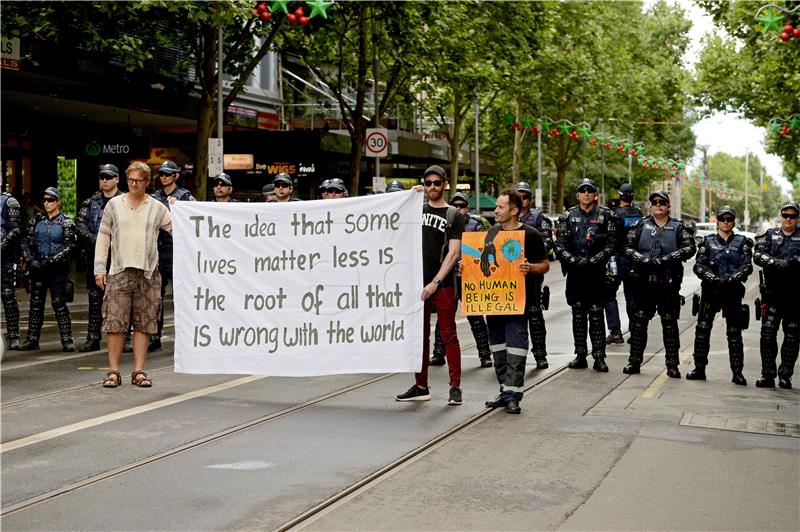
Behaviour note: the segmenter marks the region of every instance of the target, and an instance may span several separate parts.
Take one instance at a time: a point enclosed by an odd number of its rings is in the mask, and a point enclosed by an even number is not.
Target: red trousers
[[[451,288],[440,288],[430,297],[425,301],[424,310],[424,329],[422,371],[415,374],[416,385],[425,388],[428,384],[429,354],[430,348],[430,321],[432,310],[436,310],[440,330],[445,347],[445,355],[449,372],[450,387],[460,387],[461,371],[461,352],[456,330],[455,316],[457,303],[455,289]]]

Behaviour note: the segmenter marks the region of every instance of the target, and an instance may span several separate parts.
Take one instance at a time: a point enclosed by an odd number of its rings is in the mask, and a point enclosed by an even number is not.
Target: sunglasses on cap
[[[669,204],[668,200],[662,199],[655,199],[650,202],[652,206],[668,206]]]
[[[451,204],[455,207],[459,209],[466,208],[468,207],[468,204],[459,202],[457,203],[456,203]]]
[[[440,187],[444,184],[442,180],[425,180],[424,182],[424,186],[427,187],[435,186],[436,187]]]
[[[59,201],[58,199],[51,197],[44,197],[43,200],[44,203],[51,203]]]
[[[718,221],[724,223],[731,223],[735,221],[735,218],[731,216],[726,216],[728,217],[722,217],[718,218]]]
[[[781,216],[786,219],[794,219],[798,218],[798,213],[794,213],[785,212],[781,213]]]
[[[588,187],[582,187],[577,191],[580,193],[593,193],[596,191]]]

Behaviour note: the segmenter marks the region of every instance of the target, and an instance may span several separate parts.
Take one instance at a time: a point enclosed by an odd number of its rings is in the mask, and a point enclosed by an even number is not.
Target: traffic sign
[[[384,128],[370,128],[366,130],[365,141],[367,156],[372,157],[388,157],[388,130]]]
[[[219,138],[208,138],[208,174],[210,178],[224,172],[224,150],[223,139]]]

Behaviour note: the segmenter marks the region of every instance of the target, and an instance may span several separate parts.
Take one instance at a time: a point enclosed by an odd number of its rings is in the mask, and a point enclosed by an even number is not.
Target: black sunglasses
[[[337,188],[328,188],[324,191],[330,194],[332,194],[343,193],[344,191]]]
[[[670,203],[666,200],[660,199],[654,199],[656,200],[651,200],[651,205],[654,206],[668,206],[669,204]]]
[[[532,196],[527,194],[523,194],[525,195],[521,195],[521,199],[524,201],[526,200],[530,200]]]
[[[274,186],[276,189],[279,188],[288,188],[293,186],[285,183],[275,183]]]
[[[443,181],[441,180],[436,180],[430,181],[426,180],[424,183],[425,188],[426,187],[430,187],[432,186],[439,187],[443,185]]]
[[[580,193],[593,193],[596,191],[588,187],[583,187],[577,190]]]
[[[117,177],[118,176],[105,175],[105,174],[99,176],[99,179],[104,181],[116,179]]]
[[[214,187],[223,186],[223,187],[227,186],[231,186],[230,185],[222,181],[216,181],[213,183]]]
[[[735,218],[733,217],[722,217],[718,218],[718,221],[724,223],[731,223],[735,221]]]
[[[781,213],[781,216],[786,219],[794,219],[798,218],[798,214],[796,213]]]
[[[468,207],[468,204],[464,203],[453,203],[452,205],[459,209],[466,208]]]
[[[42,199],[44,203],[48,203],[57,202],[58,200],[58,199],[50,197],[46,197]]]

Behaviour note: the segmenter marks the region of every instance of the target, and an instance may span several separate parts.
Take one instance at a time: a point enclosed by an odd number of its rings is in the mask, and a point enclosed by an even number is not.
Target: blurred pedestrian
[[[270,183],[263,186],[262,189],[262,194],[265,202],[277,202],[277,197],[275,191],[274,184]]]
[[[3,191],[0,197],[0,219],[2,230],[2,249],[0,254],[2,285],[2,301],[6,322],[6,335],[8,350],[20,350],[19,318],[19,308],[16,296],[16,288],[18,264],[20,256],[20,246],[22,235],[21,207],[19,203],[10,193]],[[0,189],[3,183],[2,176],[0,176]]]
[[[695,240],[680,220],[669,217],[670,199],[665,191],[656,191],[649,196],[650,214],[635,224],[628,234],[625,255],[632,262],[635,299],[634,304],[635,311],[631,327],[631,347],[628,364],[622,371],[626,374],[639,374],[646,344],[648,324],[657,312],[661,319],[667,374],[670,378],[681,378],[678,367],[680,343],[678,325],[681,303],[680,289],[683,277],[683,262],[695,255]]]
[[[75,352],[72,334],[71,318],[67,303],[67,284],[71,283],[68,278],[70,267],[70,255],[76,243],[76,231],[74,222],[60,211],[61,195],[56,187],[48,187],[44,193],[43,200],[44,212],[36,215],[29,221],[23,247],[23,253],[31,279],[31,291],[28,332],[26,341],[21,345],[21,350],[38,350],[41,330],[44,319],[44,308],[48,288],[51,295],[51,304],[57,319],[63,352]]]
[[[528,182],[519,182],[516,187],[522,199],[522,207],[519,217],[519,221],[539,231],[543,238],[547,253],[554,249],[553,236],[553,229],[551,221],[538,209],[531,207],[532,196],[533,192]],[[546,325],[541,304],[541,298],[537,298],[538,305],[526,309],[531,345],[531,351],[536,362],[536,368],[542,370],[548,368],[546,344]],[[541,278],[540,288],[546,289]]]
[[[87,352],[99,350],[100,346],[102,321],[102,307],[103,291],[97,285],[94,279],[94,255],[96,240],[104,210],[111,198],[122,194],[118,187],[119,175],[117,167],[112,164],[104,164],[99,171],[99,190],[81,203],[76,219],[76,230],[81,243],[82,257],[86,270],[85,278],[89,305],[88,312],[87,338],[85,343],[78,347],[79,352]]]
[[[562,265],[562,271],[566,277],[566,299],[572,310],[572,325],[576,358],[568,363],[570,368],[581,369],[588,367],[586,359],[588,354],[586,339],[588,317],[588,330],[592,345],[593,369],[600,372],[608,372],[605,360],[605,328],[603,309],[608,298],[609,288],[606,272],[606,264],[613,253],[616,240],[616,215],[608,208],[598,205],[597,187],[591,179],[581,179],[576,187],[578,204],[567,211],[558,220],[555,246],[556,254]]]
[[[144,370],[149,339],[149,335],[156,332],[161,299],[160,293],[161,281],[158,269],[158,255],[157,240],[160,229],[171,233],[171,213],[163,204],[146,194],[146,190],[151,178],[150,167],[143,162],[135,161],[125,170],[129,192],[111,199],[107,204],[101,223],[95,250],[94,272],[97,285],[106,291],[103,303],[104,330],[107,334],[109,369],[102,386],[111,388],[119,386],[122,382],[119,368],[125,332],[130,322],[133,328],[133,347],[134,369],[131,375],[132,384],[141,387],[150,387],[153,382]],[[108,265],[109,251],[111,256],[110,269]]]
[[[800,347],[800,281],[800,232],[798,228],[798,218],[800,207],[797,202],[788,202],[783,204],[780,210],[780,227],[771,228],[756,236],[754,256],[755,263],[763,268],[763,281],[761,285],[761,320],[760,349],[762,365],[761,378],[757,380],[756,386],[763,388],[774,388],[777,374],[779,387],[785,389],[792,389],[791,379]],[[777,335],[782,322],[784,336],[780,352],[782,364],[776,369],[776,360],[778,353]]]
[[[524,377],[528,345],[527,314],[521,315],[487,315],[490,346],[494,359],[495,370],[500,388],[500,396],[494,400],[486,403],[487,407],[505,407],[506,412],[517,415],[522,411],[518,403],[522,400],[524,388]],[[505,231],[524,231],[524,261],[518,268],[525,276],[526,299],[525,309],[540,305],[541,277],[550,270],[546,248],[541,233],[529,225],[520,222],[518,216],[522,208],[523,202],[518,190],[506,189],[501,192],[496,201],[495,214],[496,225],[488,232],[483,254],[494,255],[496,264],[498,253],[494,245],[500,232]]]
[[[161,342],[164,321],[164,301],[167,285],[173,282],[173,242],[171,233],[161,230],[158,239],[159,270],[161,277],[161,301],[156,333],[150,337],[148,352],[160,351],[162,347]],[[159,166],[158,175],[162,186],[150,195],[155,199],[163,204],[169,210],[171,205],[178,201],[196,201],[190,191],[179,186],[177,182],[181,175],[180,168],[174,161],[165,161]]]
[[[736,217],[734,209],[729,206],[724,206],[716,211],[718,232],[705,237],[698,248],[694,271],[701,280],[701,292],[697,317],[693,354],[695,369],[686,374],[688,380],[705,380],[711,332],[716,314],[721,310],[726,320],[726,330],[730,367],[733,373],[732,382],[739,385],[746,385],[747,381],[743,375],[744,355],[742,336],[742,328],[746,328],[749,320],[749,312],[747,307],[742,305],[745,289],[744,283],[752,271],[752,259],[753,241],[743,235],[733,233]]]
[[[231,177],[225,173],[220,173],[215,176],[212,181],[214,199],[213,197],[213,202],[238,202],[240,201],[232,197],[233,186]]]
[[[427,168],[424,174],[424,188],[428,198],[423,207],[422,248],[423,278],[424,286],[420,297],[424,301],[422,370],[415,374],[415,384],[404,393],[394,397],[398,401],[426,401],[430,399],[428,380],[430,341],[430,323],[431,313],[435,308],[445,347],[450,387],[448,405],[462,405],[461,376],[461,352],[455,324],[456,298],[453,271],[460,255],[461,239],[464,228],[464,218],[457,215],[457,210],[443,199],[447,172],[437,164]]]
[[[617,217],[618,225],[616,235],[615,253],[611,260],[611,274],[613,278],[613,285],[611,297],[605,305],[605,311],[609,334],[606,340],[606,344],[623,344],[624,340],[621,331],[621,324],[617,300],[617,290],[622,283],[626,306],[626,312],[630,325],[633,315],[633,292],[630,277],[631,266],[629,261],[623,254],[623,250],[627,241],[627,233],[643,216],[641,211],[633,205],[634,195],[634,189],[630,184],[625,183],[618,189],[619,201],[619,206],[613,209]]]

